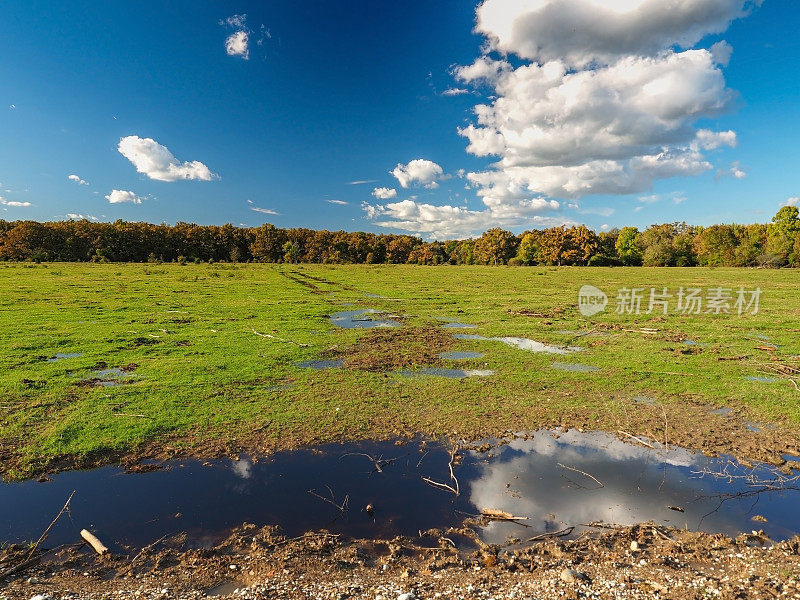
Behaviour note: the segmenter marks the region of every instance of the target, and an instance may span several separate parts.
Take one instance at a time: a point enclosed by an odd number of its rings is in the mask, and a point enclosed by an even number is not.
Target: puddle
[[[744,378],[750,381],[766,383],[775,383],[780,381],[776,378],[764,376],[745,376]]]
[[[362,309],[358,310],[337,312],[329,317],[329,323],[343,328],[350,329],[384,327],[399,327],[400,323],[390,319],[385,319],[373,318],[373,315],[385,314],[380,311],[373,309]]]
[[[784,454],[783,453],[782,458],[787,461],[792,461],[800,463],[800,456],[797,456],[789,454]]]
[[[82,384],[99,386],[104,387],[110,387],[132,382],[132,380],[136,379],[136,375],[129,370],[124,370],[118,367],[112,367],[95,371],[94,378],[83,380]]]
[[[467,340],[498,341],[510,346],[533,352],[540,352],[563,355],[578,351],[582,351],[584,348],[573,346],[563,347],[542,343],[531,339],[514,337],[487,337],[479,335],[467,334],[454,334],[453,338]]]
[[[710,414],[715,415],[726,417],[732,416],[733,410],[729,407],[720,407],[722,408],[715,409],[710,411]]]
[[[447,352],[439,353],[439,357],[446,360],[466,360],[482,358],[484,354],[479,352],[459,351],[451,351]]]
[[[446,329],[453,328],[461,328],[472,329],[477,328],[477,325],[472,324],[468,324],[457,322],[451,322],[441,326]]]
[[[641,395],[637,395],[632,398],[635,403],[642,404],[652,406],[656,404],[657,400],[653,397]]]
[[[385,297],[377,294],[366,292],[364,292],[364,296],[366,297],[380,299],[386,299]]]
[[[786,539],[800,531],[799,490],[794,476],[785,476],[783,487],[775,485],[779,472],[767,467],[747,468],[726,457],[712,458],[675,447],[651,449],[628,443],[604,433],[582,433],[572,430],[560,434],[546,431],[493,448],[491,454],[463,450],[463,461],[453,469],[462,493],[458,496],[423,482],[422,477],[449,484],[448,449],[420,438],[401,446],[392,441],[337,444],[277,453],[261,462],[222,459],[203,464],[197,460],[170,461],[167,469],[128,475],[115,466],[57,474],[49,483],[28,482],[0,484],[0,514],[14,515],[0,524],[0,542],[35,540],[72,491],[71,518],[58,520],[48,538],[48,547],[74,542],[81,527],[91,528],[111,549],[121,552],[123,545],[139,548],[167,534],[186,532],[191,546],[207,546],[217,542],[244,521],[258,525],[278,524],[288,537],[323,528],[347,538],[361,537],[388,539],[401,535],[417,538],[420,530],[461,525],[465,514],[474,515],[485,509],[502,510],[528,519],[519,523],[493,522],[477,530],[484,543],[502,543],[511,535],[522,539],[576,525],[575,536],[588,528],[580,525],[599,521],[629,525],[646,521],[730,535],[752,530],[751,517],[761,514],[768,521],[759,524],[773,540]],[[348,499],[343,513],[318,495],[341,505]],[[374,505],[374,517],[365,512],[366,504]],[[668,507],[680,506],[685,512],[676,512]]]
[[[56,353],[55,355],[47,359],[47,362],[55,362],[66,359],[83,357],[83,353]]]
[[[296,366],[300,368],[308,368],[317,370],[321,370],[339,368],[343,367],[344,363],[343,359],[329,360],[324,360],[321,359],[317,360],[309,360],[296,363]]]
[[[556,362],[551,365],[551,368],[559,370],[584,373],[591,372],[597,372],[601,370],[596,367],[588,365],[577,363],[566,363]]]
[[[294,389],[297,385],[293,382],[284,382],[269,386],[266,388],[266,391],[288,391]]]
[[[487,377],[493,375],[495,371],[489,370],[464,370],[458,369],[436,368],[432,367],[413,370],[402,370],[397,373],[404,377],[432,376],[436,377],[453,378],[458,379],[472,377]]]

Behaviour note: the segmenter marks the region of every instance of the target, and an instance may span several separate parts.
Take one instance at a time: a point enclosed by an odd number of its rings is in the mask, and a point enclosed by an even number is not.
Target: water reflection
[[[547,344],[526,338],[512,337],[487,337],[479,335],[469,334],[454,334],[453,338],[465,340],[498,341],[510,346],[533,352],[541,352],[553,354],[565,355],[573,352],[582,351],[583,347],[571,346],[564,347]]]
[[[539,533],[597,521],[625,524],[647,521],[733,535],[753,528],[751,517],[762,514],[768,521],[757,525],[777,540],[800,532],[799,491],[792,481],[775,490],[775,472],[764,467],[749,469],[723,458],[717,460],[674,447],[653,449],[623,442],[607,434],[542,432],[491,449],[490,453],[462,451],[462,462],[454,468],[461,488],[460,497],[424,482],[423,477],[448,483],[449,449],[420,439],[399,446],[393,441],[338,444],[278,453],[262,461],[224,459],[203,464],[194,460],[173,461],[164,470],[128,475],[116,467],[59,474],[49,483],[26,482],[0,485],[0,513],[9,517],[0,521],[0,541],[15,542],[36,539],[73,489],[71,519],[62,519],[54,526],[47,544],[73,543],[81,527],[93,529],[118,552],[124,545],[142,546],[170,533],[186,532],[191,544],[213,544],[242,522],[279,525],[290,537],[323,527],[347,537],[391,538],[399,534],[416,538],[420,530],[462,525],[464,514],[477,514],[483,509],[497,509],[528,518],[523,524],[493,522],[478,531],[487,543],[501,543],[511,536],[525,539]],[[350,509],[342,514],[330,504],[319,499],[320,494],[338,503],[348,496]],[[374,505],[374,519],[361,509],[368,504]],[[685,512],[674,512],[669,506],[680,506]]]

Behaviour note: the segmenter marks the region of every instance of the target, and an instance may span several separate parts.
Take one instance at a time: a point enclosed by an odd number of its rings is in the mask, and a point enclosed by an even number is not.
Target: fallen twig
[[[460,496],[460,488],[458,480],[454,474],[453,465],[454,461],[459,449],[458,447],[454,447],[450,453],[450,459],[448,464],[451,482],[454,482],[454,487],[448,484],[437,482],[425,476],[421,479],[430,485],[444,489],[445,489],[451,492],[456,496]]]
[[[528,520],[529,517],[516,516],[503,510],[489,508],[489,509],[481,509],[481,516],[487,520],[510,521]]]
[[[64,512],[68,511],[70,503],[76,491],[73,491],[62,508],[32,547],[26,558],[26,561],[31,559],[31,558],[40,545],[46,538],[52,528],[62,515]]]
[[[341,506],[335,502],[335,496],[332,490],[329,486],[326,486],[331,494],[331,498],[327,498],[319,494],[314,490],[308,490],[308,493],[330,504],[335,507],[343,514],[347,511],[349,503],[349,494],[345,496]]]
[[[640,438],[622,430],[618,430],[618,434],[619,433],[633,439],[643,445],[652,449],[655,449],[655,447]]]
[[[571,534],[574,529],[574,526],[570,526],[561,530],[554,532],[543,533],[532,537],[527,539],[524,543],[557,537],[563,537]]]
[[[252,327],[252,332],[256,335],[261,337],[273,339],[285,343],[293,344],[302,347],[309,347],[311,344],[303,344],[290,340],[285,339],[269,334],[260,333]]]
[[[605,485],[596,478],[590,474],[583,471],[579,469],[567,466],[559,462],[557,465],[561,467],[581,474],[591,479],[597,483],[601,489]]]
[[[349,456],[363,456],[369,459],[375,466],[375,470],[379,473],[383,473],[382,468],[388,466],[393,462],[399,459],[401,457],[397,457],[390,459],[384,459],[380,456],[376,458],[366,453],[355,453],[347,453],[341,456],[340,459]]]

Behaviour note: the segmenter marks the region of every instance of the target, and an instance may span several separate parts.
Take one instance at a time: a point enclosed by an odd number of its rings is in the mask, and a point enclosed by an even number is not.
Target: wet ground
[[[358,309],[360,310],[344,311],[333,314],[329,318],[329,322],[336,326],[348,329],[359,329],[381,327],[400,327],[400,322],[387,318],[381,318],[382,312],[374,309]]]
[[[189,460],[166,463],[166,469],[128,475],[116,467],[62,473],[45,483],[31,481],[0,486],[0,514],[13,516],[0,522],[0,541],[19,542],[36,539],[74,489],[70,513],[56,524],[48,540],[49,545],[74,542],[81,528],[93,530],[113,550],[141,547],[168,534],[187,532],[190,545],[207,546],[219,541],[242,522],[279,525],[290,537],[323,528],[347,538],[390,539],[398,534],[413,537],[430,528],[459,527],[466,518],[490,509],[521,518],[514,522],[488,521],[476,531],[486,543],[502,543],[511,538],[523,539],[575,526],[574,536],[600,522],[624,526],[651,520],[658,524],[732,535],[761,528],[774,540],[785,539],[800,531],[800,513],[796,509],[800,497],[797,478],[766,467],[746,468],[725,457],[716,459],[674,447],[665,448],[626,443],[605,433],[582,433],[572,430],[561,433],[544,431],[505,443],[461,451],[454,462],[454,480],[449,476],[450,448],[428,441],[335,444],[277,454],[256,464],[248,459],[204,462]],[[469,540],[456,538],[456,543],[469,545]]]

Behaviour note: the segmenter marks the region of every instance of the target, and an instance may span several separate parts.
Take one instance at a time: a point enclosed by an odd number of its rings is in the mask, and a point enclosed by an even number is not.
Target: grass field
[[[731,405],[742,418],[777,424],[780,434],[795,443],[800,426],[800,395],[788,375],[772,373],[777,364],[796,368],[800,349],[800,308],[796,270],[605,268],[549,268],[273,265],[1,264],[0,273],[0,448],[4,477],[19,478],[61,465],[93,464],[158,447],[163,454],[202,454],[210,449],[258,451],[332,439],[380,437],[413,433],[477,435],[507,429],[520,430],[558,424],[666,435],[667,428],[701,448],[704,435],[719,431],[721,421],[698,407]],[[759,314],[616,314],[613,306],[620,287],[664,288],[675,294],[679,287],[762,289]],[[394,368],[437,363],[433,349],[446,348],[483,351],[484,357],[463,363],[437,362],[439,366],[494,370],[494,376],[463,379],[398,376]],[[477,325],[477,330],[451,331],[492,337],[516,336],[559,345],[580,345],[586,350],[566,356],[530,352],[489,340],[453,340],[441,331],[442,318]],[[402,316],[402,329],[347,330],[332,326],[325,317],[335,311],[371,307]],[[596,285],[609,295],[609,309],[588,319],[577,308],[578,289],[584,284]],[[319,371],[297,367],[298,360],[341,356],[353,367]],[[131,370],[117,386],[88,385],[103,365]],[[584,373],[553,369],[554,361],[595,366],[600,371]],[[655,407],[633,401],[637,395],[655,399]],[[58,353],[81,355],[49,362]],[[748,375],[775,381],[749,381]]]

